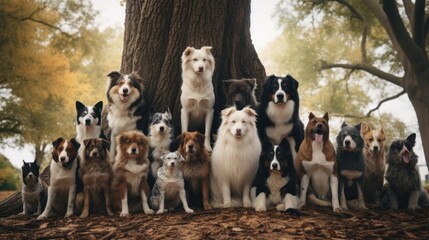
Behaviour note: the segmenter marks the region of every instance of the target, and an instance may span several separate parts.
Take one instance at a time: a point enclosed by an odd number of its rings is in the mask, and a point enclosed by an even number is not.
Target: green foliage
[[[11,190],[16,190],[21,187],[21,173],[18,169],[14,168],[7,158],[0,154],[0,191]]]

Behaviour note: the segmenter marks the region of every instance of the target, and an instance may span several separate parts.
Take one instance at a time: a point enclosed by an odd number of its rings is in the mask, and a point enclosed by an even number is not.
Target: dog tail
[[[312,193],[308,195],[308,199],[310,203],[311,202],[317,205],[325,207],[329,207],[332,206],[332,203],[328,201],[319,199],[320,198],[317,198],[315,194]]]

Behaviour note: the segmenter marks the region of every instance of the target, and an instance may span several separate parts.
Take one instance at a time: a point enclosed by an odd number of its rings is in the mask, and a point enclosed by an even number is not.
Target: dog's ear
[[[354,128],[355,128],[360,131],[361,131],[361,124],[363,123],[359,123],[355,125],[354,124]]]
[[[71,138],[70,141],[76,150],[80,148],[81,144],[77,142],[75,138]]]
[[[21,160],[23,161],[23,165],[27,165],[26,164],[25,160]]]
[[[177,140],[177,144],[178,146],[182,145],[184,136],[183,132],[182,134],[178,135],[176,139]]]
[[[360,131],[362,135],[366,134],[367,132],[371,131],[371,129],[368,123],[364,122],[363,121],[360,125]]]
[[[256,83],[256,78],[253,78],[249,79],[242,79],[245,80],[246,83],[249,84],[252,90],[256,88],[257,82]]]
[[[381,126],[380,132],[383,134],[384,134],[384,126]]]
[[[347,126],[348,126],[346,122],[344,121],[341,126],[341,128],[343,128]]]
[[[228,93],[229,88],[233,80],[222,80],[223,89],[225,93]]]
[[[181,162],[185,161],[184,157],[177,151],[175,153],[177,154],[179,162]]]
[[[62,142],[63,141],[65,140],[61,137],[60,137],[58,138],[54,141],[52,143],[53,147],[56,148],[57,148],[58,144]]]
[[[198,132],[197,132],[197,139],[201,146],[204,146],[205,137],[206,136],[202,134]]]
[[[76,104],[75,102],[77,112],[81,112],[85,107],[85,106],[82,102],[78,101],[76,101]]]
[[[167,109],[165,112],[165,113],[169,119],[172,119],[172,115],[170,110],[168,106]]]
[[[309,118],[308,116],[309,120],[310,120],[314,118],[315,116],[311,111],[309,114]]]
[[[236,112],[236,108],[234,107],[230,107],[225,109],[224,110],[223,109],[221,113],[222,115],[222,116],[226,117],[230,115],[231,113]]]
[[[243,111],[247,114],[252,117],[255,117],[257,115],[256,111],[249,107],[250,106],[245,106],[247,107],[244,107],[242,111]]]
[[[410,142],[412,147],[416,146],[415,145],[416,139],[416,135],[417,134],[413,133],[409,135],[406,140]]]
[[[295,90],[297,90],[299,86],[299,82],[290,75],[287,75],[286,78],[289,78],[291,80],[292,84],[292,88]]]
[[[328,112],[325,112],[325,115],[324,113],[323,117],[327,122],[329,122],[329,116]]]
[[[134,72],[130,74],[129,77],[131,80],[137,82],[138,84],[141,88],[142,89],[144,89],[144,79],[136,72]]]
[[[60,138],[59,138],[53,142],[52,143],[53,147],[51,152],[52,158],[56,163],[57,161],[58,163],[59,159],[56,149],[57,150],[58,145],[64,140],[61,136]]]
[[[107,75],[110,79],[111,81],[115,81],[119,79],[121,75],[118,71],[113,71]]]
[[[104,149],[109,150],[110,148],[110,142],[104,139],[101,139],[101,142]]]
[[[151,119],[152,121],[153,116],[156,112],[156,110],[154,106],[151,106],[149,110],[149,119]]]
[[[103,101],[98,101],[100,102],[97,102],[94,106],[95,109],[99,110],[100,113],[103,108]]]
[[[92,140],[93,139],[84,139],[83,142],[84,147],[87,148],[90,143]]]
[[[182,61],[183,61],[192,54],[195,50],[195,48],[194,47],[190,47],[188,46],[184,51],[182,55]]]
[[[211,54],[212,46],[204,46],[200,49],[204,50],[209,54]]]

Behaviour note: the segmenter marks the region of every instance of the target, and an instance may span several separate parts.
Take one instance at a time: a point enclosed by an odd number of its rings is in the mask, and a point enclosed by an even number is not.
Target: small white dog
[[[215,102],[215,98],[212,81],[212,77],[215,67],[215,61],[211,51],[212,47],[205,46],[200,49],[196,49],[192,47],[187,47],[182,55],[182,78],[183,82],[181,88],[181,103],[182,107],[181,112],[181,125],[182,133],[186,132],[189,130],[200,130],[204,125],[205,129],[205,147],[211,152],[212,149],[210,145],[210,134],[213,118],[213,107]]]
[[[248,207],[252,206],[249,193],[258,169],[259,159],[261,152],[261,144],[257,133],[256,124],[256,112],[249,107],[245,107],[241,111],[237,111],[235,107],[222,110],[222,122],[218,132],[218,136],[212,153],[210,185],[211,185],[211,202],[213,207],[236,207],[241,206]]]
[[[163,160],[163,166],[158,169],[157,173],[158,177],[154,186],[152,190],[152,195],[150,199],[151,205],[153,209],[158,210],[156,213],[161,214],[165,212],[165,208],[169,209],[173,209],[177,207],[181,201],[184,208],[187,213],[193,213],[194,211],[188,207],[186,196],[186,193],[184,185],[183,173],[179,170],[178,166],[180,162],[184,161],[184,159],[179,152],[168,152],[161,156],[161,160]]]

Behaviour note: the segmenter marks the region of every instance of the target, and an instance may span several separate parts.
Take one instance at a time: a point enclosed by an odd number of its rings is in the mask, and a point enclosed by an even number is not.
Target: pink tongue
[[[402,156],[403,162],[408,164],[409,162],[409,153],[407,152],[403,153]]]
[[[321,134],[315,134],[315,141],[318,142],[322,142],[323,140],[323,135]]]

